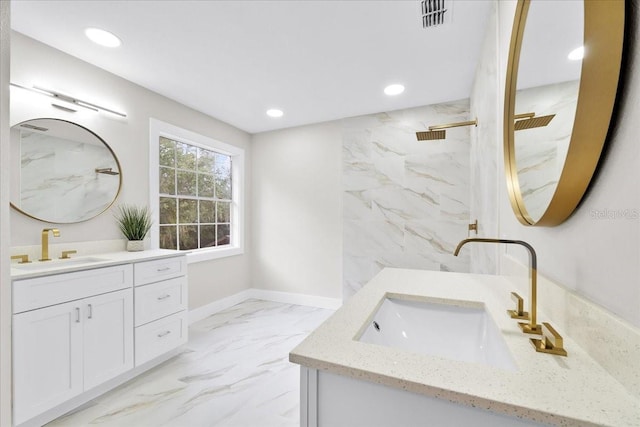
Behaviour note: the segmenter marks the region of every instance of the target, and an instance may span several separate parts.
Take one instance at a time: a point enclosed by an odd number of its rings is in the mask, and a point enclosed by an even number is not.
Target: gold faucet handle
[[[542,339],[530,339],[530,341],[535,348],[537,352],[547,353],[556,355],[567,356],[567,352],[563,347],[563,338],[548,322],[542,322]]]
[[[507,310],[507,314],[509,314],[511,318],[525,320],[529,320],[529,313],[524,311],[524,300],[520,295],[515,292],[511,292],[511,297],[514,302],[516,302],[516,308],[512,310]]]
[[[20,264],[31,263],[31,262],[28,257],[28,255],[14,255],[16,256],[11,256],[11,260],[20,260],[18,263]]]
[[[75,250],[69,250],[67,251],[62,251],[62,253],[61,257],[58,258],[61,259],[68,259],[72,258],[68,255],[75,254],[78,252]]]

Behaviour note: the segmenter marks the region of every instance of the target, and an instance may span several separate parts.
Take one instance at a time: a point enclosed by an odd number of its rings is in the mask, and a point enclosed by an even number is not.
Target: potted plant
[[[127,246],[127,251],[140,251],[144,250],[144,239],[151,228],[152,222],[151,216],[148,207],[139,207],[131,205],[122,205],[118,207],[118,211],[115,216],[120,230],[124,236],[128,239]]]

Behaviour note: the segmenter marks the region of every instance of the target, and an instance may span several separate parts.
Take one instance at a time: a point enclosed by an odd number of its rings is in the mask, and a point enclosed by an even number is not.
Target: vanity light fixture
[[[571,60],[577,61],[578,60],[583,60],[585,51],[584,46],[581,46],[571,51],[568,55],[568,59]]]
[[[270,117],[275,118],[279,118],[283,116],[284,114],[282,110],[278,109],[270,109],[266,111],[266,114]]]
[[[52,90],[36,86],[30,87],[23,86],[15,83],[10,83],[10,85],[19,88],[45,95],[68,103],[77,106],[97,112],[102,111],[107,112],[124,118],[128,117],[125,113],[101,106],[85,101],[80,100],[72,96],[68,95]],[[70,108],[61,106],[52,102],[52,106],[69,111],[76,112]]]
[[[384,90],[384,93],[389,96],[395,96],[400,94],[404,92],[405,88],[403,85],[399,84],[392,84],[387,86],[386,86]]]
[[[432,140],[441,140],[446,138],[446,132],[444,129],[456,127],[471,126],[477,126],[477,118],[472,121],[461,122],[439,125],[430,126],[428,131],[416,132],[416,136],[418,141]]]
[[[85,34],[90,40],[99,45],[106,47],[112,48],[119,47],[122,43],[120,39],[114,34],[108,31],[97,28],[90,27],[85,29]]]

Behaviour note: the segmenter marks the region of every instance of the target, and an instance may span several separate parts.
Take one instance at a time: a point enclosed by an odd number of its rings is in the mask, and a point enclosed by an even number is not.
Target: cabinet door
[[[81,316],[81,301],[76,301],[18,314],[13,316],[13,368],[14,400],[14,423],[19,424],[81,393],[83,389],[82,367],[83,363],[82,340],[83,328]]]
[[[133,367],[133,293],[132,288],[85,299],[81,302],[84,320],[84,390],[87,390],[117,376]]]

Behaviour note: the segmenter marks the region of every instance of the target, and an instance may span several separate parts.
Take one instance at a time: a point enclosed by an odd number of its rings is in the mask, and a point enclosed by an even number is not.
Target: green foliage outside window
[[[232,160],[230,156],[184,143],[161,137],[159,147],[159,180],[160,198],[159,202],[160,236],[160,248],[186,250],[227,245],[231,244],[232,176]]]

